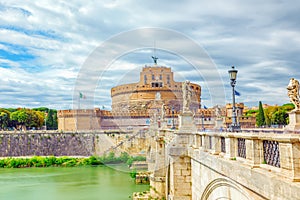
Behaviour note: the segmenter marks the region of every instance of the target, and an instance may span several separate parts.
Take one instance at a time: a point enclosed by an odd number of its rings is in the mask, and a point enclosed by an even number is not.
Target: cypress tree
[[[262,106],[262,102],[260,100],[259,102],[259,110],[257,115],[256,116],[256,125],[259,127],[263,127],[261,126],[265,125],[265,118],[264,111]]]
[[[53,110],[51,109],[49,109],[48,115],[46,120],[47,128],[48,130],[52,130],[53,128]]]
[[[54,113],[53,116],[53,129],[56,130],[57,130],[58,126],[58,122],[57,113],[56,111],[52,112]]]

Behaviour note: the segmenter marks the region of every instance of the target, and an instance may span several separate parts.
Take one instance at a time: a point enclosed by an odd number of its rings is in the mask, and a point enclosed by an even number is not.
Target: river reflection
[[[124,172],[121,170],[116,170],[116,167],[98,166],[100,167],[85,167],[63,168],[57,168],[53,167],[49,168],[36,168],[14,169],[0,169],[0,200],[125,200],[129,200],[133,192],[138,191],[144,191],[149,189],[149,185],[135,185],[133,179],[130,177],[128,172]]]

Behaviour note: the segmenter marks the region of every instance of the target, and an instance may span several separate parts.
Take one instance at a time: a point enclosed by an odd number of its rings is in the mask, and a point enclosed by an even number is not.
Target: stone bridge
[[[300,135],[293,132],[285,132],[284,134],[282,130],[244,130],[240,132],[221,132],[217,131],[207,132],[188,131],[193,130],[190,125],[186,127],[183,122],[177,131],[151,128],[149,131],[152,138],[151,149],[148,154],[149,169],[152,173],[150,180],[150,193],[148,199],[155,198],[173,200],[196,200],[235,199],[239,200],[262,199],[300,199]],[[135,199],[143,199],[143,197],[138,197]]]

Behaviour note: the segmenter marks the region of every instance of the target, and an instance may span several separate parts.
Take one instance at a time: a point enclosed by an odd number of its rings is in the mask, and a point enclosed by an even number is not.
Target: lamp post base
[[[240,132],[241,130],[241,129],[240,125],[232,124],[229,126],[229,131],[232,132]]]

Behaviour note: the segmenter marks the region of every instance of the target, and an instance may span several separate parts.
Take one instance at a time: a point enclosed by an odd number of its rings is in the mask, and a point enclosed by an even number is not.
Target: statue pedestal
[[[289,115],[289,124],[285,127],[284,131],[287,132],[300,131],[300,110],[294,110],[288,113]]]
[[[223,128],[223,119],[221,118],[216,118],[215,120],[215,124],[214,129],[219,130]]]
[[[179,115],[178,116],[179,124],[179,128],[178,133],[193,133],[197,131],[196,125],[195,125],[194,121],[194,117],[192,112],[190,111],[186,112],[184,112]]]
[[[164,120],[161,120],[161,124],[160,129],[167,129],[168,127],[167,126],[167,122],[164,118]]]

